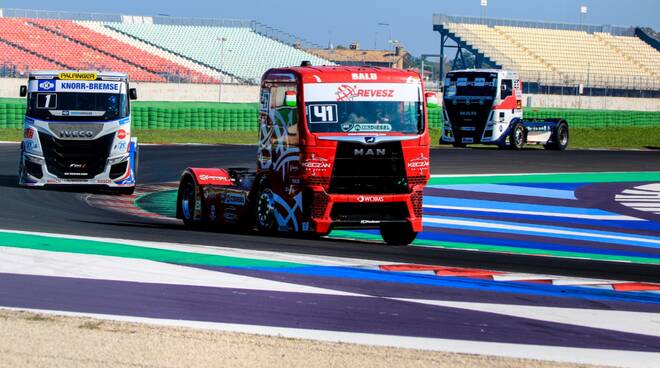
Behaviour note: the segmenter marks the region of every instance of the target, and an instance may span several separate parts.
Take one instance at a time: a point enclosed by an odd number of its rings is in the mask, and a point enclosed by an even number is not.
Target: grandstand
[[[306,59],[317,65],[333,64],[327,60],[299,49],[299,39],[252,21],[232,21],[185,18],[146,17],[104,14],[87,14],[4,9],[0,18],[0,76],[25,76],[30,70],[47,69],[75,69],[110,70],[128,73],[132,80],[150,82],[227,83],[257,84],[265,70],[273,67],[295,65]],[[280,35],[288,36],[295,41],[290,45]]]
[[[439,15],[434,15],[434,30],[441,33],[444,47],[447,40],[452,40],[458,49],[472,52],[478,60],[493,67],[517,70],[527,83],[528,93],[534,89],[538,91],[567,87],[577,89],[581,86],[596,94],[600,93],[629,95],[631,90],[656,94],[660,89],[660,51],[637,35],[642,30],[632,28],[567,24]]]

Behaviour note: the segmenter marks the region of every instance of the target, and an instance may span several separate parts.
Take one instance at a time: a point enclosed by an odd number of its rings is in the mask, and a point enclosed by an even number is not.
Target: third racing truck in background
[[[545,119],[523,119],[522,83],[516,72],[493,69],[470,69],[447,72],[444,84],[443,113],[443,130],[440,143],[452,144],[456,147],[463,147],[469,144],[495,144],[502,148],[522,149],[525,144],[542,144],[546,149],[565,150],[569,142],[569,127],[567,122],[561,118]]]
[[[423,190],[430,176],[426,99],[437,105],[435,94],[426,96],[419,75],[414,72],[377,68],[341,67],[315,67],[304,64],[300,67],[270,69],[263,77],[260,95],[259,144],[255,169],[189,168],[183,172],[178,192],[177,216],[190,226],[206,225],[253,228],[266,233],[281,232],[326,235],[333,229],[379,229],[386,243],[402,245],[411,243],[422,229],[422,210]]]

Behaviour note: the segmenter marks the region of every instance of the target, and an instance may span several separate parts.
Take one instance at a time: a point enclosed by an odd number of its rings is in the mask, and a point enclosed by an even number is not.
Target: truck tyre
[[[563,151],[568,147],[569,141],[569,128],[567,123],[562,121],[557,126],[555,130],[554,135],[552,139],[553,143],[548,144],[544,145],[544,149],[550,149],[554,150]]]
[[[414,232],[411,225],[407,222],[403,223],[387,223],[381,224],[380,228],[380,232],[382,237],[386,244],[391,245],[408,245],[412,243],[415,239],[417,235],[417,232]]]
[[[277,228],[277,221],[275,215],[275,206],[274,193],[266,181],[263,181],[260,185],[255,198],[255,223],[257,228],[260,232],[271,233],[275,232]]]
[[[181,183],[179,189],[179,196],[178,194],[179,205],[181,209],[181,216],[185,226],[190,227],[199,227],[200,221],[194,219],[195,206],[196,200],[196,186],[193,179],[187,176]]]
[[[526,142],[526,135],[525,128],[523,124],[518,122],[512,126],[509,137],[509,146],[514,150],[522,150]]]

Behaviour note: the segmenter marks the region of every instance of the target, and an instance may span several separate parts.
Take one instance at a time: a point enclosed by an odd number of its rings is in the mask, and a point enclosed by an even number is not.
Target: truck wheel
[[[181,209],[181,213],[184,224],[189,227],[194,227],[199,226],[199,221],[194,220],[194,215],[196,199],[196,189],[194,181],[190,178],[186,178],[181,182],[179,190],[179,204]]]
[[[380,232],[382,237],[386,244],[391,245],[410,245],[415,239],[418,233],[413,231],[411,225],[407,222],[403,223],[387,223],[381,224],[380,228]]]
[[[553,143],[548,144],[544,145],[544,149],[550,149],[554,150],[563,151],[568,147],[569,141],[569,130],[568,125],[564,122],[560,122],[557,127],[555,131],[553,139]]]
[[[267,183],[261,185],[256,195],[255,210],[255,224],[260,232],[270,233],[275,232],[277,225],[277,221],[275,217],[275,204],[274,193]]]
[[[526,138],[525,129],[523,123],[518,122],[513,125],[510,133],[509,140],[511,149],[516,150],[522,150],[526,142]]]

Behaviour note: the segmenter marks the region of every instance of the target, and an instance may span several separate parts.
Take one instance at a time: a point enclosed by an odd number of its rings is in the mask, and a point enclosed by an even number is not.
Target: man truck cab
[[[138,98],[135,89],[130,89],[127,74],[108,72],[52,71],[30,72],[28,86],[21,86],[20,95],[27,98],[27,106],[19,167],[19,185],[34,187],[52,185],[90,185],[106,187],[121,193],[133,194],[137,168],[137,138],[131,136],[130,100]]]
[[[516,72],[496,69],[471,69],[448,72],[444,82],[443,111],[443,130],[440,143],[452,144],[456,147],[463,147],[469,144],[496,144],[502,148],[522,149],[525,144],[542,144],[549,149],[564,150],[568,144],[568,123],[562,119],[523,119],[522,83]]]
[[[259,143],[255,170],[241,169],[187,169],[181,178],[177,214],[186,224],[238,225],[249,228],[253,226],[263,232],[287,232],[326,235],[333,229],[379,229],[388,244],[410,244],[422,228],[422,206],[423,190],[429,178],[429,140],[424,88],[418,73],[383,68],[302,66],[268,70],[263,77],[260,94]]]

